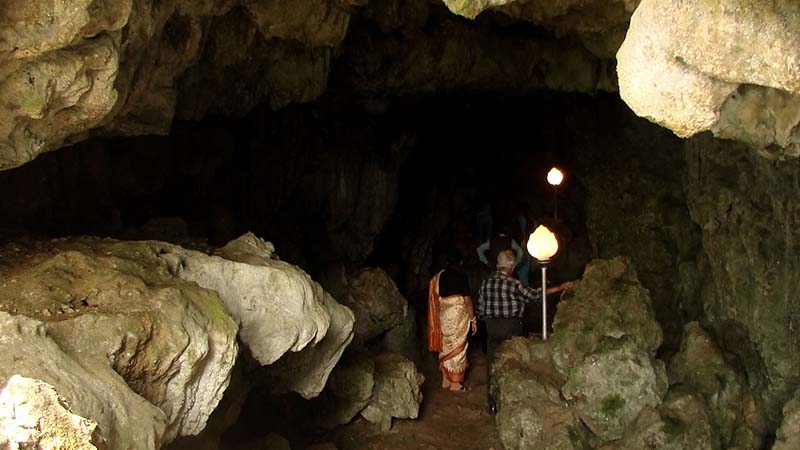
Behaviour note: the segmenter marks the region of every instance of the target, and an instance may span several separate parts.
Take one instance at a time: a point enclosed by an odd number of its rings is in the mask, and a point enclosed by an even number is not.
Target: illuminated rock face
[[[90,431],[91,423],[97,424],[103,437],[108,440],[110,450],[140,448],[150,450],[158,449],[163,441],[167,422],[164,412],[135,393],[113,369],[107,361],[99,358],[85,358],[80,362],[72,355],[61,349],[56,340],[47,335],[47,323],[23,317],[0,312],[0,333],[4,337],[0,346],[0,384],[3,390],[1,403],[7,405],[28,405],[33,416],[40,417],[55,414],[63,417],[67,413],[47,399],[57,394],[65,399],[70,412],[89,420],[85,422],[73,417],[79,427],[88,426],[86,432]],[[13,431],[16,427],[9,417],[3,417],[0,421],[3,430],[0,444],[4,438],[13,441],[36,440],[36,436],[22,437]],[[30,387],[37,386],[36,390],[15,395],[13,391],[19,388]],[[53,421],[46,420],[42,431],[49,434]],[[64,438],[73,432],[57,430],[58,437]],[[77,439],[85,442],[90,439],[81,438],[79,432]],[[54,393],[46,386],[52,386]]]
[[[97,423],[72,413],[69,407],[52,386],[41,381],[14,375],[7,382],[0,392],[0,444],[9,449],[24,448],[67,448],[79,450],[102,449],[106,448],[106,440],[101,434]]]
[[[93,238],[80,238],[7,245],[0,253],[0,270],[5,281],[0,288],[0,303],[5,325],[0,332],[0,381],[5,382],[15,374],[52,384],[78,415],[96,422],[114,448],[155,448],[178,437],[199,434],[226,390],[238,351],[237,332],[261,365],[268,365],[274,389],[294,390],[307,397],[317,396],[353,334],[353,313],[337,303],[303,272],[272,257],[272,245],[249,234],[219,250],[220,257],[155,241],[128,242]],[[129,442],[143,442],[142,447],[130,446]]]
[[[542,89],[588,92],[615,89],[612,59],[620,39],[606,39],[605,31],[620,36],[634,3],[614,1],[608,7],[609,14],[591,21],[597,11],[606,11],[602,1],[583,11],[575,2],[543,12],[531,7],[518,14],[533,21],[554,19],[553,31],[576,30],[585,44],[538,36],[534,31],[513,37],[498,27],[467,23],[426,0],[408,2],[328,0],[276,1],[252,0],[220,0],[161,2],[152,0],[115,2],[78,0],[30,3],[26,0],[8,0],[0,14],[0,171],[25,164],[40,154],[97,135],[139,135],[168,133],[174,118],[199,119],[210,113],[239,116],[266,102],[273,109],[315,100],[327,90],[336,65],[337,90],[379,100],[388,95],[414,95],[433,91],[468,92],[532,92]]]
[[[771,156],[800,156],[800,137],[796,131],[800,118],[800,55],[797,51],[800,41],[800,4],[792,1],[741,0],[730,2],[644,0],[635,11],[625,40],[617,55],[620,95],[637,114],[672,130],[681,137],[688,137],[710,129],[717,137],[740,140],[766,151]]]

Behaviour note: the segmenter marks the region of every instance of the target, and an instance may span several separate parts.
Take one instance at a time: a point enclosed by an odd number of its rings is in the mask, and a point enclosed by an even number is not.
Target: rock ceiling
[[[198,119],[209,113],[241,115],[263,102],[277,110],[291,103],[313,101],[331,87],[357,98],[371,100],[408,95],[476,93],[525,94],[545,89],[576,92],[617,91],[635,112],[686,137],[711,129],[718,137],[737,139],[777,157],[798,155],[800,104],[796,97],[800,89],[800,5],[793,1],[579,0],[536,1],[484,0],[367,0],[69,0],[61,2],[9,0],[0,5],[0,170],[23,165],[41,153],[96,135],[167,134],[174,118]]]

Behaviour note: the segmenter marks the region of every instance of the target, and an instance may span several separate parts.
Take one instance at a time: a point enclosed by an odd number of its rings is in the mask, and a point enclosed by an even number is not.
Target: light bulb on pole
[[[550,260],[558,251],[558,243],[554,234],[545,225],[540,225],[530,236],[527,245],[528,253],[540,263],[542,275],[542,330],[543,340],[547,340],[547,317],[546,294],[547,287],[546,282],[546,267]]]
[[[564,176],[562,172],[558,168],[554,167],[547,174],[547,182],[553,186],[554,196],[554,219],[558,221],[557,212],[557,186],[559,186],[563,180]]]

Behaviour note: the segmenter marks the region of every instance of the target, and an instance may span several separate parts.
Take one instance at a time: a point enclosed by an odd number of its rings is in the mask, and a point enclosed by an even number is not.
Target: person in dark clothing
[[[513,277],[516,262],[513,253],[509,250],[504,250],[498,255],[497,264],[497,271],[482,282],[479,292],[477,314],[486,322],[487,338],[487,367],[491,367],[495,350],[505,340],[513,336],[521,335],[523,331],[522,315],[526,303],[541,302],[541,288],[529,288]],[[561,292],[572,287],[573,282],[569,281],[547,289],[547,295]],[[496,412],[496,406],[490,392],[487,393],[490,411]],[[489,369],[489,376],[491,376],[491,369]]]
[[[464,391],[463,382],[467,366],[467,340],[470,330],[475,334],[477,330],[477,320],[474,314],[467,276],[458,268],[462,259],[459,252],[452,250],[448,253],[448,267],[436,274],[429,283],[428,329],[429,350],[439,353],[439,367],[443,377],[441,387],[454,391]]]
[[[515,239],[512,238],[506,226],[498,233],[478,247],[477,251],[480,261],[487,265],[491,264],[493,268],[497,261],[497,257],[502,251],[509,250],[513,251],[517,264],[521,261],[524,255],[523,251]]]

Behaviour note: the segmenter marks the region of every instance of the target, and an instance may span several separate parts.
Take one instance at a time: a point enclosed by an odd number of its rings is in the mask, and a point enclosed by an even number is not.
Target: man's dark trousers
[[[488,371],[487,382],[487,395],[490,409],[495,408],[495,402],[491,394],[491,384],[492,364],[495,352],[497,348],[502,342],[511,337],[523,335],[523,326],[521,318],[485,318],[487,334],[487,367]]]

